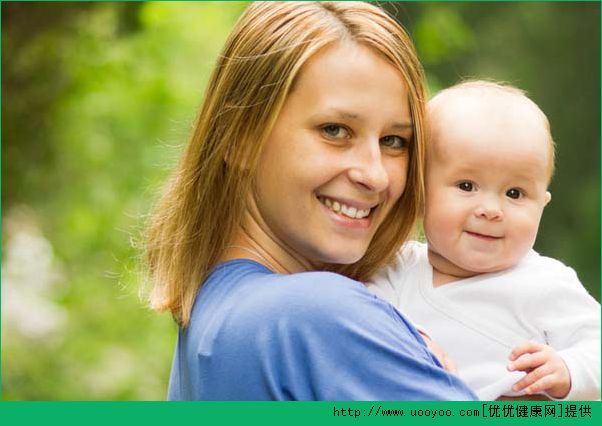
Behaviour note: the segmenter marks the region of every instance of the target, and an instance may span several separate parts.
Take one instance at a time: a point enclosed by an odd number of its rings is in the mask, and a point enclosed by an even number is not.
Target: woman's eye
[[[520,190],[516,188],[512,188],[506,192],[506,196],[513,199],[518,199],[523,195],[521,191]]]
[[[464,191],[469,192],[473,191],[474,187],[473,183],[468,181],[465,181],[461,182],[457,185],[460,190]]]
[[[321,127],[321,132],[327,137],[331,139],[340,139],[349,137],[349,131],[342,126],[335,124],[329,124]]]
[[[380,143],[384,146],[388,148],[401,149],[405,148],[407,145],[407,141],[406,139],[399,136],[393,135],[389,135],[380,139]]]

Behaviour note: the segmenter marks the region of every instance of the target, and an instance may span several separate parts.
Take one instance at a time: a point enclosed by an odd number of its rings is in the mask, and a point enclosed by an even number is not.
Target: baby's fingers
[[[526,353],[530,353],[537,352],[541,351],[543,349],[543,345],[539,343],[533,341],[529,341],[525,343],[515,347],[511,352],[510,357],[509,357],[512,362],[522,355]]]
[[[516,392],[524,390],[526,393],[531,394],[541,392],[554,384],[554,378],[552,369],[546,364],[545,364],[540,367],[535,369],[513,385],[512,390]]]
[[[526,388],[525,391],[528,394],[533,394],[542,393],[556,385],[557,383],[556,377],[553,375],[547,375],[542,378]]]
[[[546,362],[548,358],[547,354],[544,352],[536,352],[534,353],[526,353],[520,356],[516,359],[508,364],[508,371],[526,371],[537,368]]]

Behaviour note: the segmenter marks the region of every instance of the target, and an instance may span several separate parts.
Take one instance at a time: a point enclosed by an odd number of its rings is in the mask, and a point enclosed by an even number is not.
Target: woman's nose
[[[375,141],[366,141],[357,145],[353,151],[353,161],[351,166],[348,171],[348,175],[351,181],[371,191],[378,192],[384,191],[389,186],[389,177],[383,162],[383,158],[380,146],[380,142],[377,140]]]

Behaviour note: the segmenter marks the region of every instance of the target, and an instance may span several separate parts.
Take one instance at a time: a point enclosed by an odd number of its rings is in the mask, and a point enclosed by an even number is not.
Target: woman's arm
[[[428,350],[415,328],[390,305],[368,292],[362,284],[332,273],[308,273],[285,276],[279,291],[262,298],[262,315],[258,318],[260,325],[244,320],[251,328],[241,332],[247,337],[238,350],[242,350],[249,344],[259,346],[253,352],[261,355],[255,362],[262,365],[264,375],[275,383],[274,388],[287,389],[280,397],[289,399],[346,400],[470,400],[476,398],[473,392],[456,376],[447,372]],[[254,337],[249,339],[257,329],[263,330],[259,341]]]

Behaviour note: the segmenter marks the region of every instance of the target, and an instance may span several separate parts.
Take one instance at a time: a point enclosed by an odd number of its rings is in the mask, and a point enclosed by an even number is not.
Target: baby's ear
[[[544,205],[547,205],[551,200],[551,193],[548,191],[547,190],[544,196]]]

